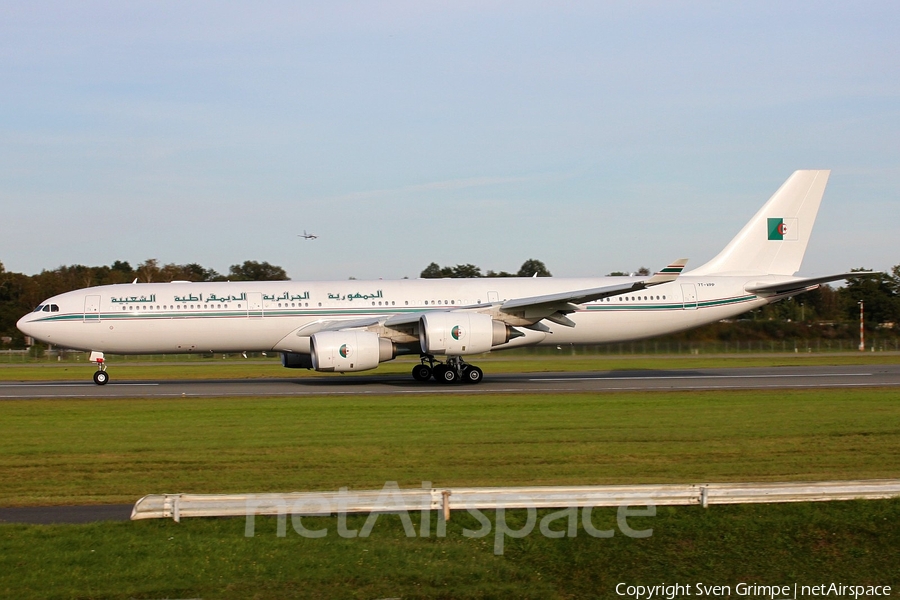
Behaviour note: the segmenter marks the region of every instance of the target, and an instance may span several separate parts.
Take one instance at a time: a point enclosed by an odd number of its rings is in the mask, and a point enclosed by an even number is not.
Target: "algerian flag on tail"
[[[772,218],[767,219],[768,240],[773,241],[780,241],[784,240],[791,241],[797,241],[799,236],[798,219]]]
[[[828,170],[801,170],[793,173],[775,193],[716,257],[692,271],[691,275],[701,276],[714,274],[747,275],[792,275],[799,271],[829,175]]]

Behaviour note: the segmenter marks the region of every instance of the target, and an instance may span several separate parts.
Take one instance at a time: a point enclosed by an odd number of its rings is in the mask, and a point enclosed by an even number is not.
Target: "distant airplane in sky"
[[[298,236],[303,238],[309,240],[317,239],[319,237],[316,235],[307,233],[305,229],[303,233],[304,234],[298,234]]]
[[[802,261],[830,172],[826,170],[796,171],[717,256],[705,264],[682,275],[687,259],[676,260],[654,275],[573,279],[544,277],[351,281],[312,281],[119,284],[89,288],[53,296],[16,323],[27,336],[58,346],[91,351],[91,361],[98,365],[93,381],[104,385],[108,380],[104,353],[130,354],[265,351],[281,352],[283,366],[329,372],[364,371],[405,353],[420,356],[411,373],[417,381],[480,383],[483,370],[464,361],[464,357],[502,349],[533,345],[592,344],[634,340],[676,332],[725,319],[816,288],[823,283],[867,274],[858,272],[804,278],[795,276]]]

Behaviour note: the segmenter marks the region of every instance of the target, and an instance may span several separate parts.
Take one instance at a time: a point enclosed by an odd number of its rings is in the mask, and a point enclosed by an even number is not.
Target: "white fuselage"
[[[121,354],[260,351],[309,352],[309,338],[303,336],[301,329],[315,322],[361,319],[389,315],[452,310],[571,290],[593,288],[636,280],[640,278],[608,277],[591,279],[529,278],[441,279],[309,282],[298,281],[193,283],[181,282],[100,286],[61,294],[45,301],[44,305],[54,305],[54,312],[39,311],[28,314],[17,323],[21,330],[38,340],[66,348]],[[549,333],[523,328],[523,335],[496,349],[540,344],[599,343],[633,340],[670,333],[732,317],[785,296],[760,297],[743,289],[758,277],[684,275],[671,283],[584,304],[568,316],[575,324],[574,328],[548,323]]]

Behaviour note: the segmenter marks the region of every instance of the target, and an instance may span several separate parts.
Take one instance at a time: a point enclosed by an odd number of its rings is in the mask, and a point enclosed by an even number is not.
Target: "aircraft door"
[[[488,302],[491,303],[496,303],[499,301],[499,297],[497,292],[495,291],[489,291],[488,294]]]
[[[248,317],[253,318],[261,318],[263,315],[263,303],[262,294],[258,292],[250,292],[247,294],[248,306]]]
[[[84,323],[100,323],[100,295],[89,295],[85,297],[84,314]]]
[[[683,309],[697,309],[697,296],[695,284],[681,284],[681,286],[683,297]]]

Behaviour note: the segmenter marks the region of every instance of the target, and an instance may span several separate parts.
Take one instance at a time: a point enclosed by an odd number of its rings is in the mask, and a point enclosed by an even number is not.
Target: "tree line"
[[[420,274],[420,278],[470,278],[493,277],[551,277],[552,275],[542,261],[534,259],[527,259],[516,274],[503,271],[496,272],[490,269],[483,273],[480,267],[470,264],[462,264],[442,267],[432,261]]]
[[[889,272],[849,281],[839,289],[825,284],[813,291],[768,305],[740,316],[733,322],[712,324],[671,337],[710,341],[749,340],[777,340],[791,338],[851,339],[858,335],[859,302],[864,301],[866,323],[869,330],[879,328],[900,336],[900,264]],[[432,262],[419,275],[424,278],[521,277],[552,276],[543,262],[529,258],[516,273],[485,271],[473,264],[458,264],[454,266],[442,266]],[[613,271],[607,276],[649,276],[651,271],[643,266],[635,271]],[[862,272],[870,269],[854,269]]]
[[[24,336],[15,326],[18,319],[49,297],[69,291],[94,286],[137,282],[148,283],[153,282],[188,281],[198,282],[217,281],[267,281],[288,279],[286,271],[281,267],[266,262],[248,261],[231,266],[228,273],[224,275],[195,263],[181,265],[171,264],[160,265],[157,259],[148,259],[134,268],[126,261],[116,261],[108,266],[89,266],[79,265],[63,266],[31,276],[7,271],[0,261],[0,347],[24,348]]]
[[[900,264],[889,272],[852,280],[840,289],[825,285],[811,292],[767,306],[742,316],[733,323],[719,323],[681,334],[688,339],[728,340],[733,339],[784,339],[786,335],[808,338],[851,338],[858,334],[859,301],[864,301],[866,326],[871,330],[877,327],[900,336]],[[194,263],[160,265],[156,259],[149,259],[134,267],[126,261],[116,261],[108,266],[65,265],[32,276],[7,271],[0,261],[0,348],[24,348],[25,339],[15,326],[17,320],[47,298],[65,292],[92,286],[133,282],[206,281],[261,281],[288,280],[287,274],[282,267],[265,262],[248,261],[230,266],[227,275]],[[544,262],[528,258],[516,273],[486,270],[470,263],[444,267],[432,262],[420,274],[421,278],[522,277],[552,277]],[[650,272],[643,267],[634,273],[647,276]],[[628,275],[626,271],[616,271],[609,275]]]

